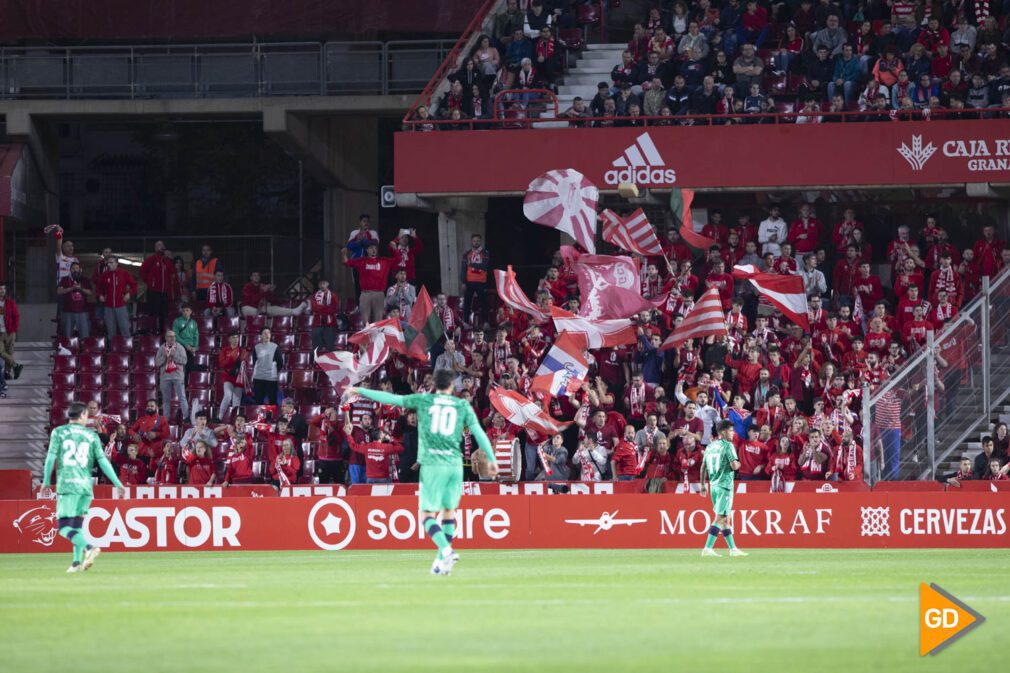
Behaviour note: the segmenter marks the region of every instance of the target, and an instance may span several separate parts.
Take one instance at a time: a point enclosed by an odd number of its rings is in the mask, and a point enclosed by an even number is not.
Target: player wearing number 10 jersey
[[[424,529],[440,550],[432,567],[432,574],[449,574],[457,558],[451,547],[455,526],[455,512],[462,494],[463,472],[461,448],[463,428],[468,428],[480,447],[488,457],[492,476],[498,472],[492,446],[469,403],[452,395],[455,373],[449,370],[435,370],[434,375],[436,394],[416,394],[404,396],[365,389],[349,388],[347,394],[358,394],[382,404],[404,407],[418,411],[418,462],[420,466],[420,508]]]
[[[88,415],[86,405],[74,402],[68,410],[69,423],[52,430],[42,478],[42,489],[48,489],[50,476],[55,465],[56,471],[56,480],[58,532],[73,544],[73,562],[67,572],[76,573],[91,567],[101,550],[97,547],[88,543],[83,531],[83,524],[93,496],[92,470],[95,462],[123,495],[126,491],[106,457],[97,434],[86,426]]]
[[[731,556],[748,556],[736,547],[729,521],[732,510],[734,472],[741,467],[732,440],[735,431],[732,422],[724,420],[718,422],[715,427],[718,437],[707,446],[702,457],[701,476],[701,484],[702,496],[711,488],[711,496],[715,518],[714,523],[710,528],[706,544],[702,552],[702,556],[720,556],[713,548],[720,531],[729,546]]]

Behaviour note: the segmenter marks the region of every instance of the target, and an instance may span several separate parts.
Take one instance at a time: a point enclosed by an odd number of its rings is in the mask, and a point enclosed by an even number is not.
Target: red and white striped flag
[[[600,217],[603,221],[603,239],[625,250],[645,256],[653,256],[662,255],[663,251],[654,229],[648,220],[643,210],[639,208],[624,220],[611,210],[607,209],[602,212]]]
[[[736,279],[749,280],[756,290],[772,304],[781,310],[787,318],[808,332],[810,331],[807,312],[808,306],[802,277],[797,275],[783,275],[759,272],[754,265],[735,265],[732,274]]]
[[[510,264],[505,272],[497,268],[494,272],[498,295],[506,304],[515,309],[529,314],[541,322],[547,321],[551,317],[543,311],[525,295],[518,283]]]
[[[320,354],[317,350],[314,357],[316,364],[323,370],[340,396],[346,387],[353,386],[370,376],[385,363],[392,351],[382,330],[371,331],[369,341],[360,345],[363,351],[358,355],[348,351],[336,351]]]
[[[717,288],[711,288],[704,293],[684,318],[680,325],[674,329],[659,350],[663,351],[679,347],[689,339],[696,339],[716,335],[727,335],[726,317],[723,311],[721,299]]]
[[[582,174],[572,169],[551,170],[533,180],[529,185],[524,199],[523,212],[530,221],[559,230],[571,236],[588,252],[595,253],[595,243],[597,219],[596,208],[599,194],[597,187]]]
[[[569,311],[552,306],[551,311],[556,330],[559,334],[565,330],[577,339],[585,339],[585,345],[580,344],[583,349],[593,349],[614,347],[625,344],[632,344],[637,342],[637,334],[631,319],[593,320],[577,316]]]
[[[495,387],[489,392],[489,399],[493,407],[504,416],[507,422],[533,431],[538,434],[550,436],[564,431],[572,423],[558,421],[552,417],[541,407],[516,391]]]
[[[382,339],[389,348],[397,353],[406,354],[407,350],[403,330],[398,320],[394,318],[390,318],[372,323],[348,338],[348,342],[360,346],[368,348],[376,339]]]

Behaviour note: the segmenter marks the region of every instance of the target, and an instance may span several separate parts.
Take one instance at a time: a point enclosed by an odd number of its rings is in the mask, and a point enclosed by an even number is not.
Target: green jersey
[[[719,438],[710,443],[704,452],[703,459],[710,484],[714,488],[733,489],[734,471],[731,466],[731,462],[738,460],[735,448],[731,442]]]
[[[52,431],[43,476],[43,485],[48,485],[50,474],[55,465],[56,471],[56,493],[62,495],[92,495],[93,491],[92,471],[96,463],[115,485],[121,486],[113,468],[106,457],[98,436],[94,431],[79,424],[70,423],[56,428]]]
[[[462,455],[461,450],[463,428],[467,427],[492,462],[496,462],[493,449],[469,402],[446,394],[415,394],[403,396],[363,389],[359,391],[363,396],[383,404],[399,406],[418,411],[418,455],[417,462],[421,465],[448,465],[461,463]]]

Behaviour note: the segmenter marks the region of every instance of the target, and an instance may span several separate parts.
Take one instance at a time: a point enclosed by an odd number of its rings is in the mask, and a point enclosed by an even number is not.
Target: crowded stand
[[[797,3],[729,0],[661,2],[637,23],[619,62],[613,63],[609,78],[579,92],[568,106],[551,114],[577,127],[599,127],[686,124],[803,123],[1002,118],[1010,111],[1010,36],[1003,5],[982,0],[957,3],[930,3],[907,0],[862,3],[803,0]],[[536,118],[553,105],[570,62],[585,46],[585,29],[598,15],[595,5],[558,0],[530,0],[525,10],[517,0],[508,0],[504,13],[494,16],[492,32],[480,36],[458,70],[450,74],[448,91],[414,110],[404,128],[419,131],[498,127],[522,128],[515,120]]]
[[[383,241],[364,214],[343,249],[344,264],[354,271],[355,292],[337,293],[323,277],[308,296],[286,297],[254,271],[236,292],[210,247],[204,245],[192,274],[178,267],[160,240],[134,276],[108,248],[89,275],[83,272],[71,241],[56,227],[59,311],[52,380],[51,426],[60,425],[72,400],[88,402],[90,418],[125,484],[372,483],[417,482],[417,414],[344,394],[317,360],[322,353],[366,351],[362,329],[394,324],[411,348],[384,358],[360,385],[399,393],[431,391],[434,368],[454,370],[457,395],[473,403],[492,441],[503,450],[503,478],[518,481],[632,481],[639,491],[697,487],[701,454],[718,420],[733,420],[743,480],[763,480],[776,491],[793,481],[897,480],[901,434],[881,430],[864,466],[861,398],[865,384],[874,390],[925,344],[929,330],[941,331],[978,292],[983,276],[994,277],[1010,263],[1010,249],[987,224],[978,239],[956,248],[935,216],[900,226],[885,249],[872,250],[856,209],[848,208],[837,222],[820,220],[814,204],[805,202],[730,213],[711,208],[697,234],[712,243],[706,248],[688,246],[675,225],[656,232],[662,255],[623,257],[637,264],[639,300],[655,302],[632,318],[630,338],[578,347],[588,370],[565,394],[548,394],[534,382],[554,346],[563,346],[557,318],[591,300],[579,293],[578,246],[562,245],[536,285],[503,293],[494,273],[514,260],[498,260],[476,234],[460,262],[461,296],[433,295],[417,283],[414,261],[423,247],[416,230],[400,230],[392,241]],[[738,265],[801,279],[808,305],[805,330],[732,272]],[[724,321],[723,335],[696,338],[666,349],[671,334],[712,289]],[[533,401],[565,430],[547,433],[511,424],[491,398],[507,391]],[[955,353],[940,351],[940,392],[946,381],[955,395],[962,365]],[[903,390],[879,406],[875,426],[899,428]],[[1005,441],[984,471],[959,478],[1002,478],[1008,472]],[[467,479],[478,479],[468,460],[476,448],[465,434],[463,451]],[[123,307],[138,295],[138,280],[146,289],[135,317]],[[597,252],[629,255],[611,245]]]

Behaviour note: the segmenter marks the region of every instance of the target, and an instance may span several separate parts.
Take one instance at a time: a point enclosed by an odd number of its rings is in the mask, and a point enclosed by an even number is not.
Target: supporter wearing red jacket
[[[320,483],[327,484],[335,483],[340,484],[344,483],[345,468],[342,445],[344,440],[343,429],[339,419],[339,412],[336,406],[331,405],[325,408],[322,414],[317,415],[309,420],[309,426],[319,427],[319,441],[316,456]]]
[[[963,299],[971,299],[981,291],[982,279],[982,275],[980,265],[972,248],[966,248],[963,253],[962,260],[960,264],[955,269],[961,277],[963,289],[962,292]]]
[[[941,290],[946,292],[949,300],[955,307],[959,307],[964,299],[962,278],[953,265],[953,258],[946,252],[940,259],[939,265],[930,278],[928,299],[933,306],[939,302],[938,296]]]
[[[359,307],[361,311],[362,320],[367,324],[383,319],[385,295],[390,272],[394,265],[394,259],[378,256],[378,244],[368,243],[366,250],[366,255],[355,259],[349,259],[347,248],[342,249],[344,264],[358,271],[360,281],[361,293],[359,300]]]
[[[722,245],[720,254],[725,263],[726,268],[732,269],[747,253],[746,245],[740,238],[740,233],[735,229],[730,229],[726,243]]]
[[[870,322],[867,333],[864,340],[867,351],[875,353],[882,358],[887,351],[892,340],[892,336],[886,329],[883,323],[880,319],[875,317]]]
[[[671,227],[667,230],[665,239],[660,243],[666,258],[679,264],[693,259],[693,253],[690,248],[681,238],[678,230],[674,227]]]
[[[413,284],[416,279],[416,272],[415,263],[418,256],[423,250],[422,240],[417,236],[416,229],[401,230],[398,239],[389,243],[390,255],[393,261],[393,271],[401,269],[405,270],[407,282]]]
[[[611,458],[611,466],[614,481],[630,481],[637,477],[639,471],[638,467],[639,459],[634,439],[635,433],[634,427],[630,425],[625,426],[623,438],[616,443]]]
[[[798,257],[814,252],[822,234],[822,224],[811,212],[810,204],[805,203],[800,206],[799,216],[789,225],[787,240],[794,245],[795,252]]]
[[[864,477],[864,455],[863,448],[853,439],[853,433],[851,429],[845,429],[842,433],[840,443],[833,447],[835,455],[835,465],[834,470],[840,481],[862,481]]]
[[[702,451],[693,436],[689,435],[684,437],[682,444],[676,455],[677,478],[680,482],[686,480],[690,483],[700,483],[700,472],[702,460]]]
[[[806,441],[798,452],[797,461],[801,475],[806,480],[829,480],[833,473],[833,454],[829,445],[823,441],[821,431],[817,429],[810,429]]]
[[[947,235],[945,230],[941,228],[936,231],[936,242],[928,248],[924,261],[926,269],[931,270],[935,270],[941,266],[941,262],[944,256],[949,256],[954,265],[960,264],[961,259],[959,250],[947,240]]]
[[[769,477],[773,479],[777,477],[786,482],[796,481],[798,473],[797,455],[793,452],[791,440],[785,436],[781,436],[776,441],[776,451],[770,453],[767,460],[766,471]]]
[[[336,317],[340,308],[340,297],[330,289],[329,279],[321,278],[317,282],[317,288],[310,298],[310,308],[312,316],[312,326],[311,335],[313,348],[328,352],[334,350],[336,335]]]
[[[928,331],[933,330],[934,326],[931,322],[925,319],[925,313],[924,308],[921,304],[915,306],[913,310],[913,317],[905,323],[902,329],[902,343],[908,348],[910,353],[914,352],[926,344]]]
[[[132,441],[136,442],[139,450],[137,454],[146,461],[153,457],[162,455],[164,442],[168,440],[170,435],[169,423],[166,417],[158,414],[157,400],[152,399],[147,402],[145,410],[129,430]]]
[[[769,272],[781,275],[798,275],[799,271],[799,265],[794,255],[793,247],[792,243],[787,242],[783,242],[780,247],[781,253],[778,257],[775,257]]]
[[[662,437],[657,440],[656,450],[648,452],[645,464],[645,471],[644,478],[648,480],[655,479],[675,479],[677,470],[675,457],[669,450],[669,439]]]
[[[594,414],[590,422],[580,421],[585,424],[582,430],[582,435],[589,437],[593,440],[595,444],[609,452],[613,451],[615,444],[619,439],[618,431],[608,422],[607,412],[602,409],[598,409]],[[578,419],[576,422],[580,423]]]
[[[0,333],[0,355],[6,366],[7,375],[17,379],[20,375],[23,365],[18,364],[14,359],[14,351],[17,332],[20,326],[20,317],[17,305],[13,298],[7,295],[7,287],[4,283],[0,283],[0,320],[3,324],[5,332]]]
[[[736,446],[741,466],[737,473],[737,478],[743,480],[768,479],[767,466],[771,451],[767,445],[759,439],[759,428],[753,425],[748,426],[746,439],[736,438]]]
[[[833,275],[833,281],[832,288],[836,296],[843,297],[852,296],[853,292],[852,288],[856,281],[859,275],[860,260],[857,246],[849,245],[846,249],[845,257],[836,262]]]
[[[244,442],[236,442],[233,446],[225,461],[226,466],[224,478],[222,485],[226,487],[232,484],[246,484],[251,482],[253,478],[252,466],[252,462],[245,450]]]
[[[717,210],[711,212],[708,223],[703,226],[701,231],[701,235],[716,241],[716,244],[722,246],[728,241],[729,230],[727,226],[722,223],[722,213]]]
[[[921,296],[925,287],[925,281],[924,274],[920,271],[913,258],[909,257],[904,260],[901,270],[896,274],[892,275],[892,282],[895,294],[899,300],[907,295],[909,288],[914,287],[918,288]]]
[[[855,211],[851,208],[847,208],[844,212],[842,221],[835,225],[832,237],[832,240],[837,256],[841,257],[845,255],[847,247],[852,241],[852,231],[856,229],[864,231],[864,225],[855,219]]]
[[[207,307],[204,315],[217,317],[223,315],[230,317],[236,316],[235,303],[235,296],[232,286],[225,281],[223,271],[217,270],[214,275],[214,281],[208,286],[207,293]]]
[[[152,462],[152,469],[154,473],[154,483],[158,485],[171,484],[176,484],[180,483],[179,475],[180,467],[180,460],[175,452],[173,443],[168,442],[163,445],[163,454]]]
[[[869,312],[875,304],[883,298],[883,292],[881,282],[879,277],[871,274],[871,268],[869,262],[862,261],[859,266],[859,275],[854,279],[852,287],[853,296],[858,295],[861,300],[864,311]]]
[[[733,359],[730,355],[727,355],[725,361],[726,365],[734,369],[738,394],[745,396],[750,402],[750,395],[759,378],[761,370],[764,368],[760,361],[760,351],[755,348],[748,351],[746,361]]]
[[[294,448],[294,439],[289,436],[283,439],[280,452],[272,461],[266,462],[270,479],[273,485],[277,488],[297,483],[298,471],[301,465],[300,459],[296,454]]]
[[[994,276],[1002,268],[1001,261],[1001,254],[1005,243],[995,237],[995,228],[991,225],[985,225],[982,230],[983,238],[975,243],[973,248],[975,259],[983,276]]]
[[[130,297],[137,295],[137,285],[131,274],[119,266],[118,256],[110,256],[107,260],[107,270],[99,277],[96,292],[99,302],[104,304],[104,318],[107,336],[127,336],[131,334],[126,304]]]
[[[344,427],[344,433],[351,451],[365,456],[366,476],[367,483],[390,483],[391,463],[393,456],[403,452],[404,448],[402,444],[391,442],[389,435],[374,428],[368,434],[368,441],[362,442],[355,438],[353,427],[347,422]]]
[[[154,253],[146,258],[140,268],[139,274],[141,279],[146,285],[146,295],[149,314],[155,316],[158,320],[159,333],[164,334],[168,309],[169,295],[176,277],[174,265],[172,259],[165,254],[165,245],[163,241],[156,241],[154,248]]]
[[[926,317],[938,331],[942,329],[944,325],[954,320],[958,314],[958,309],[948,298],[947,291],[940,289],[937,295],[937,302],[935,306],[931,307]]]
[[[143,485],[147,483],[148,471],[146,461],[142,460],[138,457],[138,449],[137,445],[131,443],[127,448],[127,457],[121,460],[119,466],[119,473],[120,481],[125,485]]]
[[[713,288],[718,289],[724,311],[730,309],[733,295],[734,285],[734,281],[732,276],[724,272],[724,265],[721,260],[713,263],[711,270],[705,279],[705,290]]]
[[[198,440],[195,444],[195,452],[183,449],[182,458],[187,466],[187,483],[191,485],[212,485],[216,478],[216,472],[214,462],[210,457],[208,448],[205,442]]]

